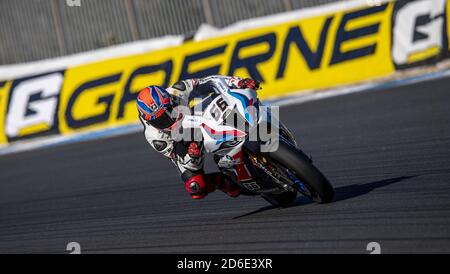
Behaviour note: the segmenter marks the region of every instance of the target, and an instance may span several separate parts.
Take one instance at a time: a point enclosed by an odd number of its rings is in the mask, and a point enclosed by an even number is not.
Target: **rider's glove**
[[[189,144],[188,151],[188,155],[192,158],[200,158],[201,156],[201,149],[196,142],[192,142]]]
[[[240,80],[238,84],[239,88],[243,88],[244,89],[246,88],[255,90],[259,89],[260,85],[260,82],[254,80],[250,78],[246,78],[241,80]]]

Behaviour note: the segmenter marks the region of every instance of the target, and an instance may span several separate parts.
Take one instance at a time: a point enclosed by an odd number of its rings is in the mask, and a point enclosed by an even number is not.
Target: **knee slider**
[[[208,194],[208,190],[202,174],[197,174],[199,175],[195,175],[188,179],[185,183],[185,187],[186,191],[190,194],[193,199],[199,199],[203,198]]]

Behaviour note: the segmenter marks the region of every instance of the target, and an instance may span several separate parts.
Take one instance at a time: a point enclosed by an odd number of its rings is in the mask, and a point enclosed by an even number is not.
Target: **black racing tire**
[[[307,156],[300,150],[293,145],[289,143],[280,137],[278,150],[276,151],[267,153],[270,158],[293,172],[308,189],[308,190],[314,194],[314,200],[320,203],[329,203],[333,201],[334,197],[334,189],[328,180],[312,163],[309,157]]]

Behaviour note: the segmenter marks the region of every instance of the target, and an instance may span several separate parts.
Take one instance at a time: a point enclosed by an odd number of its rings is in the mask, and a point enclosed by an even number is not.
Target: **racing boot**
[[[216,173],[212,173],[205,175],[207,181],[211,184],[215,185],[217,190],[218,189],[229,195],[229,196],[234,198],[238,197],[241,193],[242,188],[238,185],[227,176],[219,172],[214,172]]]

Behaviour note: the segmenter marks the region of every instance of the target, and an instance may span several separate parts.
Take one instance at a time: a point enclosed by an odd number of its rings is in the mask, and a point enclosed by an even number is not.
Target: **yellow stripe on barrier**
[[[40,123],[32,126],[26,127],[19,130],[18,136],[20,137],[29,135],[33,134],[37,132],[42,132],[50,129],[50,126],[46,123]]]
[[[11,86],[11,83],[12,82],[8,81],[3,83],[0,86],[0,144],[5,144],[7,143],[7,139],[5,131],[5,124],[7,108],[8,99],[9,95],[9,91]]]
[[[431,57],[435,56],[441,52],[441,48],[437,47],[432,47],[423,51],[413,54],[412,53],[409,57],[408,55],[408,64],[410,64],[425,60]]]
[[[447,24],[446,26],[447,36],[447,40],[450,41],[450,0],[447,0],[446,3],[446,20]],[[448,49],[450,52],[450,42],[448,42]]]

